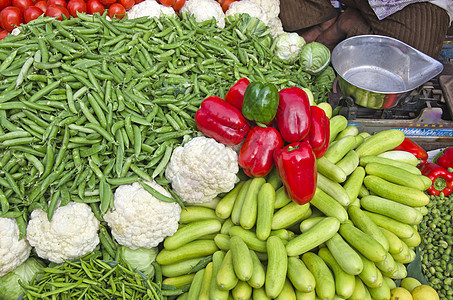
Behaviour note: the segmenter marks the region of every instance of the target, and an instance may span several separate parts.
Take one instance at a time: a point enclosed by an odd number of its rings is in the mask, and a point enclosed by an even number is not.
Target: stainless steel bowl
[[[343,40],[334,49],[331,57],[332,65],[337,74],[339,86],[344,95],[353,98],[356,104],[366,107],[376,109],[393,107],[410,92],[433,78],[443,71],[443,66],[440,62],[412,47],[394,38],[377,35],[360,35]]]

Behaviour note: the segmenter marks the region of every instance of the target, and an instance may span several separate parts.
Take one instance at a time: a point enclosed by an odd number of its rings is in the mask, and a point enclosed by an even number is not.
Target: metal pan
[[[350,97],[360,106],[377,109],[394,107],[413,90],[430,80],[442,72],[444,66],[440,62],[412,47],[394,38],[377,35],[360,35],[343,40],[333,50],[331,59],[333,67],[337,74],[339,87],[345,96]]]

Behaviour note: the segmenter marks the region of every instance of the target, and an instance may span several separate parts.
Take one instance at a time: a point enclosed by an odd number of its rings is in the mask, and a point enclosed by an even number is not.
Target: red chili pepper
[[[285,144],[278,130],[272,127],[265,127],[255,126],[250,129],[245,139],[240,151],[238,161],[244,172],[251,177],[262,177],[268,174],[274,166],[273,156],[274,149],[280,149]]]
[[[316,158],[322,157],[326,152],[329,145],[330,133],[330,121],[326,114],[324,110],[316,106],[310,106],[310,119],[311,123],[309,131],[309,142],[313,149]]]
[[[429,194],[437,196],[442,192],[444,196],[448,196],[452,193],[453,189],[453,173],[448,172],[445,168],[434,163],[426,163],[420,167],[420,169],[423,175],[431,179],[432,183],[431,187],[427,191]]]
[[[242,110],[242,108],[244,96],[245,91],[250,82],[247,78],[243,77],[242,77],[231,87],[225,96],[225,100],[240,110]]]
[[[310,106],[307,94],[301,89],[297,87],[291,87],[279,91],[280,98],[276,116],[277,126],[284,140],[289,143],[301,141],[308,135],[310,127]]]
[[[249,125],[247,121],[239,110],[231,104],[225,101],[221,98],[217,96],[211,96],[202,101],[200,109],[195,113],[195,120],[197,129],[205,135],[214,139],[226,145],[237,145],[243,140],[249,129]]]
[[[317,172],[316,159],[312,149],[308,141],[304,140],[305,141],[291,143],[283,148],[274,150],[274,161],[278,172],[284,184],[288,196],[294,201],[299,204],[305,204],[312,200],[316,190],[317,182]]]
[[[427,152],[419,145],[414,141],[409,138],[406,137],[400,145],[393,150],[397,150],[409,152],[413,154],[420,160],[419,164],[423,165],[427,162],[428,156]]]
[[[441,155],[436,159],[436,163],[446,169],[451,168],[453,168],[453,147],[451,147],[443,150]]]

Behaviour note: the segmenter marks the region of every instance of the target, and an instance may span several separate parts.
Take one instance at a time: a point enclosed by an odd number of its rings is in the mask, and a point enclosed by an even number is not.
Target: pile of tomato
[[[42,15],[56,18],[60,20],[67,19],[71,17],[77,17],[77,12],[92,14],[97,13],[103,14],[106,9],[110,18],[123,18],[127,11],[134,5],[144,1],[145,0],[53,0],[0,0],[0,30],[0,39],[2,39],[15,28],[21,24],[30,22]],[[176,12],[183,6],[186,0],[156,0],[164,6],[171,6]]]

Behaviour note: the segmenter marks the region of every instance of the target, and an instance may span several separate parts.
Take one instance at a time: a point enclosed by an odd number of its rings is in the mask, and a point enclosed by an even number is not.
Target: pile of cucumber
[[[406,265],[415,259],[415,248],[421,240],[417,227],[428,210],[426,206],[431,199],[423,192],[430,186],[430,180],[423,176],[414,164],[381,156],[382,153],[393,149],[403,141],[405,135],[397,130],[384,131],[373,135],[359,134],[357,130],[347,125],[346,119],[338,115],[331,119],[332,144],[325,156],[318,161],[319,182],[314,198],[308,204],[298,205],[287,196],[277,173],[273,171],[265,178],[249,178],[238,183],[233,190],[212,202],[198,206],[190,206],[181,213],[180,227],[174,235],[166,238],[156,260],[163,274],[163,284],[175,286],[179,292],[177,299],[322,299],[390,299],[391,291],[396,285],[395,280],[407,277]]]

